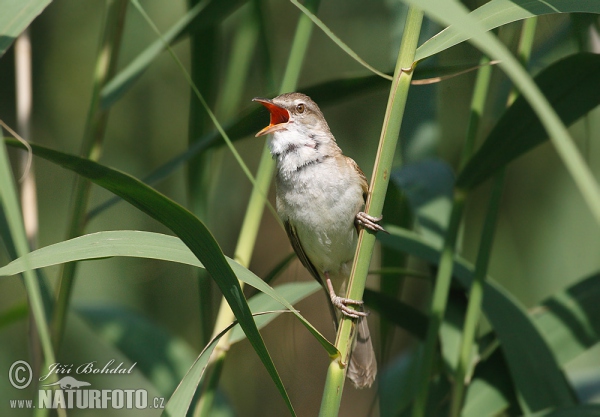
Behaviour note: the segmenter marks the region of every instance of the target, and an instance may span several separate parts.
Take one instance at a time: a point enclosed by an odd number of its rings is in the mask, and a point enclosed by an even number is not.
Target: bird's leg
[[[375,232],[381,231],[387,233],[383,227],[377,223],[382,220],[382,216],[378,217],[371,216],[363,212],[359,212],[355,218],[355,224],[362,227],[366,228]]]
[[[350,305],[356,305],[360,306],[364,304],[364,302],[359,300],[354,300],[338,296],[335,292],[331,281],[327,272],[325,272],[325,276],[330,298],[333,305],[341,311],[345,315],[354,318],[364,317],[368,315],[368,313],[361,311],[357,311],[352,309],[347,306]]]

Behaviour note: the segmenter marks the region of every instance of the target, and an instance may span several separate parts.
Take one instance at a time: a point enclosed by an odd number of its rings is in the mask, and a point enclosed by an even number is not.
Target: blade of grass
[[[406,330],[419,339],[424,339],[428,323],[428,318],[420,311],[411,306],[400,301],[395,298],[380,292],[365,289],[363,300],[369,309],[377,312],[392,323]]]
[[[202,94],[195,85],[189,74],[181,61],[173,51],[169,45],[165,43],[166,48],[184,76],[186,80],[201,103],[213,123],[222,137],[242,170],[251,183],[256,186],[257,182],[239,153],[235,148],[231,140],[208,105]],[[158,37],[162,39],[161,32],[140,4],[138,0],[130,0],[149,25],[154,30]],[[277,218],[275,210],[268,200],[265,192],[259,196],[267,205],[267,206]]]
[[[16,189],[8,159],[5,142],[0,145],[0,201],[5,215],[17,255],[22,256],[29,252],[29,247],[20,210]],[[46,366],[57,362],[50,335],[49,326],[39,284],[35,274],[26,262],[23,273],[25,286],[31,311],[34,317],[35,326],[40,342]],[[37,414],[42,416],[47,415],[48,410],[38,409]],[[61,417],[66,416],[65,410],[58,410]]]
[[[254,249],[258,232],[264,209],[267,194],[272,180],[275,164],[271,156],[267,140],[265,140],[257,173],[257,178],[253,188],[238,239],[234,254],[234,259],[244,266],[249,266]],[[285,92],[295,90],[312,31],[312,23],[302,14],[299,19],[280,91]],[[218,348],[220,353],[214,359],[214,373],[207,391],[211,392],[209,398],[213,397],[213,393],[216,388],[229,345],[229,334],[220,340]],[[231,320],[233,313],[227,304],[222,302],[216,321],[215,331]],[[211,409],[210,404],[200,404],[202,412],[201,416],[210,415]],[[307,5],[310,9],[317,10],[320,0],[308,0]],[[275,215],[279,222],[279,217]]]
[[[435,359],[438,336],[445,316],[453,270],[455,249],[462,218],[463,210],[467,194],[455,188],[452,199],[452,207],[448,226],[446,231],[430,307],[430,321],[425,340],[421,361],[415,401],[412,412],[413,417],[421,417],[425,415],[431,378]],[[473,150],[480,116],[487,95],[487,85],[491,71],[491,67],[485,65],[478,73],[484,75],[478,79],[479,90],[472,106],[470,119],[459,165],[464,166],[469,159]]]
[[[31,23],[51,2],[51,0],[22,0],[18,1],[7,2],[3,4],[2,14],[0,14],[0,56],[1,58],[14,41]]]
[[[376,217],[381,214],[389,180],[412,74],[412,69],[406,72],[406,68],[412,68],[423,17],[423,13],[414,6],[409,8],[407,15],[405,28],[397,60],[389,96],[376,158],[374,166],[369,195],[366,203],[365,212]],[[319,416],[337,416],[339,411],[346,373],[346,366],[351,350],[352,339],[355,335],[353,329],[355,324],[348,316],[343,316],[337,332],[336,346],[340,351],[340,356],[332,358],[328,369]],[[367,276],[375,242],[375,234],[366,232],[362,230],[359,234],[356,252],[348,285],[346,297],[356,300],[362,299]]]
[[[189,36],[190,54],[190,76],[193,83],[208,101],[213,106],[217,95],[217,77],[219,73],[219,54],[217,45],[219,40],[220,26],[216,23],[199,30]],[[210,227],[209,210],[215,183],[219,176],[219,161],[215,160],[216,148],[212,148],[198,154],[187,163],[186,182],[189,209]],[[197,273],[199,309],[199,327],[200,343],[203,347],[211,338],[215,315],[215,285],[205,271],[199,269]],[[193,146],[194,142],[200,140],[205,132],[210,131],[212,126],[211,121],[200,102],[191,89],[188,117],[188,147]],[[202,8],[210,2],[199,0],[187,0],[189,12]]]
[[[483,144],[459,174],[457,184],[460,188],[470,189],[475,187],[491,177],[496,172],[523,154],[545,142],[549,138],[547,133],[525,98],[521,96],[508,108],[489,134]],[[565,125],[570,125],[600,104],[600,80],[597,75],[600,70],[600,55],[585,53],[577,53],[553,63],[539,73],[535,78],[536,83],[547,98]]]
[[[499,64],[532,105],[548,133],[553,138],[553,143],[596,219],[600,224],[600,190],[586,165],[571,140],[565,127],[549,104],[523,68],[495,36],[485,31],[479,23],[468,14],[464,6],[455,1],[426,0],[417,2],[413,0],[404,0],[411,5],[417,3],[430,16],[443,23],[454,24],[457,30],[464,34],[473,37],[469,40],[477,47],[490,56],[501,61]],[[465,196],[461,190],[457,189],[450,222],[433,296],[431,321],[425,348],[424,361],[416,402],[413,411],[413,417],[422,417],[427,403],[427,396],[435,352],[438,328],[445,309],[452,271],[452,263],[455,241]]]
[[[181,381],[173,394],[168,401],[164,411],[161,415],[163,417],[170,417],[183,416],[187,415],[190,406],[201,379],[206,369],[207,363],[217,344],[219,339],[231,329],[237,326],[237,322],[233,322],[226,327],[219,333],[213,337],[203,350]]]
[[[471,37],[470,42],[490,57],[501,61],[499,65],[511,79],[515,86],[528,101],[540,119],[553,144],[598,224],[600,225],[600,189],[591,172],[572,140],[566,128],[534,82],[517,60],[493,34],[486,32],[484,27],[470,15],[465,7],[455,0],[403,0],[410,4],[418,4],[430,17],[444,24],[453,24],[457,31]]]
[[[120,196],[173,231],[192,251],[201,261],[219,286],[256,351],[276,385],[293,415],[291,404],[263,341],[250,315],[248,307],[237,279],[214,238],[205,226],[187,210],[136,179],[126,174],[87,160],[38,146],[32,146],[34,153],[88,178],[102,187]],[[19,142],[7,140],[11,146],[23,147]],[[336,350],[328,348],[331,353]]]
[[[487,276],[484,284],[483,311],[501,341],[503,350],[509,353],[505,355],[513,380],[522,385],[521,389],[527,391],[527,396],[540,403],[545,402],[550,407],[561,405],[562,401],[571,397],[572,393],[566,380],[554,357],[553,353],[524,307],[511,295]],[[378,235],[378,239],[384,244],[401,252],[406,252],[435,265],[441,264],[440,251],[413,232],[391,226],[386,226],[387,234]],[[453,273],[460,285],[467,289],[471,286],[473,278],[473,266],[456,255],[454,262]]]
[[[32,270],[74,261],[101,259],[119,256],[161,260],[179,263],[201,268],[206,268],[183,242],[178,238],[157,233],[138,231],[104,231],[90,234],[54,244],[34,251],[23,257],[19,258],[0,268],[0,276],[8,276],[22,273],[28,264]],[[309,322],[293,308],[291,304],[276,291],[253,273],[230,258],[225,259],[234,272],[239,280],[266,294],[293,312],[325,348],[328,353],[333,354],[337,351]]]
[[[459,417],[461,412],[465,387],[465,378],[468,378],[470,362],[477,325],[481,316],[481,308],[484,290],[484,282],[487,274],[503,190],[504,180],[504,169],[495,176],[482,233],[476,262],[474,279],[469,294],[469,301],[466,314],[454,386],[453,385],[450,417]],[[537,21],[536,17],[525,21],[522,31],[517,52],[523,65],[527,66],[533,45]],[[485,97],[476,102],[476,95],[480,90],[487,92],[490,80],[490,71],[482,81],[476,85],[472,110],[476,110],[479,115],[483,113],[483,108],[485,104]],[[516,97],[516,91],[513,91],[509,98],[508,107]],[[524,402],[528,399],[523,397]]]
[[[128,0],[111,0],[107,1],[96,59],[92,96],[88,112],[81,145],[80,155],[91,160],[98,160],[102,151],[102,143],[109,112],[100,108],[100,91],[110,77],[114,74],[122,37],[124,22]],[[70,263],[62,266],[59,276],[58,295],[53,313],[52,322],[53,342],[57,351],[61,344],[74,281],[76,272],[76,263]],[[75,179],[68,220],[67,239],[82,234],[85,227],[85,220],[90,191],[91,183],[78,175]]]
[[[597,301],[600,293],[600,274],[596,273],[577,282],[564,290],[557,293],[543,302],[539,308],[533,310],[532,315],[538,327],[550,345],[559,363],[564,365],[585,352],[600,341],[600,324],[596,319],[600,314],[600,305]]]
[[[512,22],[546,14],[567,13],[600,13],[600,3],[594,0],[491,0],[470,13],[471,18],[477,21],[484,30],[488,31]],[[430,39],[418,48],[415,60],[419,61],[434,55],[471,38],[474,34],[468,34],[451,25]]]
[[[273,288],[280,296],[288,301],[292,305],[317,292],[321,287],[319,283],[315,281],[297,282],[283,284]],[[260,293],[249,299],[248,305],[253,313],[261,311],[272,311],[284,309],[286,307],[277,300],[266,293]],[[255,318],[258,327],[262,328],[279,316],[278,312],[273,314],[265,315]],[[245,333],[239,328],[232,330],[229,340],[229,344],[234,344],[246,338]]]
[[[204,0],[191,9],[163,35],[169,45],[182,39],[189,33],[214,25],[228,16],[247,0]],[[130,63],[106,84],[101,93],[101,107],[105,109],[109,108],[125,94],[143,73],[165,49],[165,41],[158,39],[143,51]]]
[[[306,7],[304,6],[296,0],[289,0],[292,4],[302,11],[304,15],[308,16],[316,26],[320,28],[323,32],[347,54],[361,65],[381,77],[392,82],[393,78],[389,75],[384,73],[376,69],[365,61],[338,37],[319,19]]]
[[[465,377],[471,356],[471,350],[474,337],[474,333],[479,316],[473,313],[466,315],[461,344],[455,375],[450,410],[450,417],[458,417],[461,410],[465,384]],[[461,163],[463,166],[472,155],[480,123],[484,110],[491,78],[492,68],[485,66],[479,69],[475,85],[471,105],[470,117],[468,125]],[[468,309],[475,309],[475,302],[480,303],[480,298],[482,294],[482,282],[475,280],[471,287],[469,301]],[[493,205],[491,200],[488,210],[496,209],[499,204],[499,196],[497,201],[492,201],[497,205]],[[482,57],[482,63],[489,61],[487,57]],[[479,253],[483,253],[481,247]]]

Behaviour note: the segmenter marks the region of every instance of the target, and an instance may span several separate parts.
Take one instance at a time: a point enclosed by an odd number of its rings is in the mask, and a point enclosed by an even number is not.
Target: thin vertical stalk
[[[29,30],[25,30],[17,39],[15,43],[15,70],[16,86],[17,130],[22,138],[28,141],[31,140],[32,83],[31,43],[29,34]],[[38,229],[38,218],[36,186],[32,159],[30,154],[26,152],[21,159],[21,167],[23,170],[23,177],[21,180],[21,203],[25,230],[30,248],[34,249],[37,245],[36,244]]]
[[[413,417],[421,417],[425,414],[429,387],[436,355],[436,349],[439,330],[444,318],[452,276],[455,250],[461,223],[466,197],[466,192],[456,189],[453,196],[453,203],[448,227],[444,241],[430,309],[430,322],[427,331],[418,382],[416,399],[413,408]],[[490,61],[484,57],[481,62],[483,66],[479,69],[471,105],[471,112],[464,145],[459,165],[461,170],[472,155],[481,116],[486,100],[491,72],[491,67],[485,64]]]
[[[190,103],[188,119],[188,146],[191,146],[204,135],[212,123],[201,102],[194,92],[196,87],[209,103],[213,104],[216,94],[215,80],[218,74],[217,61],[217,44],[219,29],[216,25],[211,25],[190,35],[190,75],[193,85],[190,89]],[[191,211],[206,224],[210,225],[209,212],[210,193],[214,188],[217,177],[216,170],[218,165],[214,157],[218,152],[213,149],[209,149],[192,158],[187,165],[187,184],[188,204]],[[205,270],[195,270],[198,284],[199,308],[199,330],[201,346],[207,344],[210,340],[215,317],[215,285],[213,281]],[[197,6],[202,0],[188,0],[189,11]]]
[[[399,52],[389,96],[377,154],[374,165],[370,191],[365,210],[370,215],[379,216],[382,211],[397,143],[413,71],[413,63],[423,18],[423,13],[412,5],[408,10],[403,37]],[[336,346],[340,352],[340,356],[332,358],[328,369],[319,416],[324,417],[338,416],[343,391],[348,361],[354,335],[354,321],[343,315],[336,337]],[[356,252],[348,284],[347,297],[353,299],[362,299],[367,276],[375,242],[375,234],[362,230],[359,235]]]
[[[465,144],[463,148],[463,156],[461,159],[461,166],[465,164],[473,153],[474,146],[482,115],[484,110],[490,84],[492,70],[492,66],[486,65],[489,61],[488,57],[483,57],[480,62],[482,66],[478,71],[471,104],[471,111],[466,136]],[[463,350],[461,353],[455,377],[451,407],[451,416],[458,416],[462,405],[462,399],[464,391],[464,382],[466,371],[468,364],[463,355]],[[468,327],[465,323],[465,330],[463,334],[463,341]],[[471,306],[472,299],[470,297],[469,301]]]
[[[251,259],[264,209],[265,201],[273,176],[275,165],[270,153],[267,140],[265,141],[256,177],[255,185],[252,191],[234,254],[234,259],[243,266],[248,267]],[[307,16],[302,14],[299,19],[280,91],[286,92],[295,90],[312,31],[313,24]],[[212,407],[209,400],[214,399],[214,391],[219,381],[223,362],[226,357],[226,352],[229,348],[229,332],[220,339],[211,357],[207,371],[208,379],[203,395],[207,400],[201,400],[198,408],[202,411],[197,415],[204,416],[209,415]],[[213,331],[215,335],[236,319],[227,302],[222,301]],[[317,10],[320,0],[308,0],[305,5],[313,12]]]
[[[31,141],[32,82],[31,43],[28,28],[15,40],[15,72],[16,94],[17,130],[22,138],[27,141]],[[34,250],[37,245],[38,223],[37,197],[33,161],[31,151],[21,152],[20,163],[20,169],[23,173],[20,182],[20,191],[21,207],[25,231],[30,250]],[[34,314],[29,303],[29,344],[33,366],[33,374],[37,376],[42,364],[42,352]],[[49,306],[45,305],[46,312]]]
[[[502,169],[494,178],[487,212],[483,228],[477,257],[473,282],[470,291],[459,355],[459,360],[452,395],[450,417],[459,417],[462,406],[466,381],[469,378],[468,374],[477,325],[481,316],[481,309],[485,280],[487,275],[502,194],[506,169]],[[537,18],[533,17],[524,22],[517,53],[521,62],[525,65],[529,60],[534,40]],[[509,97],[507,105],[512,104],[518,95],[514,88]]]
[[[422,359],[417,382],[417,394],[412,413],[413,417],[421,417],[425,415],[430,380],[436,355],[436,349],[439,331],[445,312],[451,280],[453,267],[455,247],[460,226],[466,195],[465,193],[459,190],[454,190],[453,203],[448,227],[445,238],[431,304],[430,318],[426,336]]]
[[[100,45],[96,60],[93,89],[85,127],[80,155],[91,160],[98,160],[101,154],[103,139],[109,110],[100,108],[100,91],[115,72],[128,0],[107,0]],[[58,298],[53,315],[53,337],[55,347],[58,351],[62,338],[76,270],[76,263],[66,263],[61,269],[58,293]],[[70,220],[66,240],[79,236],[83,231],[85,226],[86,212],[89,199],[91,183],[82,177],[77,175],[71,203]]]
[[[24,274],[24,281],[28,298],[29,344],[32,363],[32,375],[35,381],[38,377],[43,364],[49,365],[55,361],[55,353],[52,347],[47,317],[50,307],[49,303],[45,302],[41,289],[40,282],[34,271],[29,271]],[[31,141],[32,83],[32,53],[30,36],[28,28],[19,35],[15,43],[15,69],[17,124],[17,130],[22,138],[27,141]],[[21,249],[33,250],[37,246],[38,224],[38,218],[36,184],[30,149],[20,157],[20,167],[23,172],[20,182],[21,188],[20,192],[23,228],[25,233],[26,242]],[[34,414],[39,417],[47,416],[50,411],[43,409],[37,409]],[[19,251],[17,241],[21,238],[15,238],[15,250]],[[12,227],[19,227],[13,218]],[[61,409],[60,416],[66,416],[65,412]],[[14,228],[10,233],[15,234]],[[38,385],[34,383],[34,389]]]

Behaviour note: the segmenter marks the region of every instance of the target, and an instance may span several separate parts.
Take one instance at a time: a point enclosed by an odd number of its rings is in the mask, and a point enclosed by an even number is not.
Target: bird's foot
[[[365,303],[361,300],[355,300],[338,296],[335,292],[332,285],[331,281],[328,277],[326,281],[329,293],[332,304],[337,308],[345,315],[352,318],[357,318],[369,316],[367,312],[355,310],[348,306],[351,305],[361,306]]]
[[[381,231],[387,233],[387,231],[377,223],[382,220],[382,216],[378,217],[370,216],[364,212],[360,212],[356,215],[355,222],[357,225],[376,232]]]

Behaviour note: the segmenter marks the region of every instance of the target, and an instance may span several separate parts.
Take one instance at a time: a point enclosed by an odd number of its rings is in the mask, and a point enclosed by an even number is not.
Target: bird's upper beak
[[[290,117],[289,111],[273,103],[273,101],[269,99],[256,97],[252,101],[258,102],[264,106],[269,110],[270,114],[270,124],[266,127],[259,131],[255,136],[256,137],[272,133],[278,130],[285,128],[285,124],[289,121]]]

